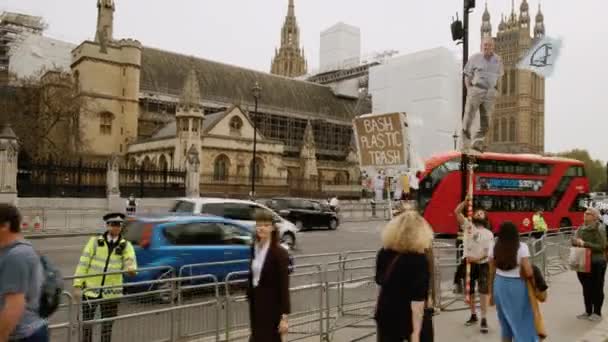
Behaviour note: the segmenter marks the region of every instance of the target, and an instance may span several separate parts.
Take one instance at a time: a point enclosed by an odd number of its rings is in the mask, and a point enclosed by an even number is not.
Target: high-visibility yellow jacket
[[[102,290],[101,297],[106,298],[114,298],[122,296],[123,292],[122,284],[123,282],[123,273],[106,274],[110,272],[124,271],[137,269],[137,263],[134,249],[131,243],[121,236],[116,247],[110,252],[106,238],[106,234],[96,237],[92,237],[84,248],[75,272],[75,277],[73,286],[83,289],[84,296],[92,298],[97,298],[100,294],[100,287],[104,287]]]
[[[546,223],[542,215],[534,214],[533,217],[533,226],[535,231],[539,232],[543,232],[547,231],[548,228]]]

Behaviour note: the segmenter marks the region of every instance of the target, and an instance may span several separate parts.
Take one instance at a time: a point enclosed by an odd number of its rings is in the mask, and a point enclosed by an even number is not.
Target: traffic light
[[[462,21],[458,19],[458,16],[455,22],[454,20],[451,25],[451,32],[453,41],[458,41],[462,40],[464,36],[464,32],[463,25]]]

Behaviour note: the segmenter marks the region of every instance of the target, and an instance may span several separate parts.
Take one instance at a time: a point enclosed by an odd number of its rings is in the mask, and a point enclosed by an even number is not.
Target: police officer
[[[540,239],[547,232],[548,228],[543,216],[543,212],[542,208],[538,208],[536,212],[533,216],[533,226],[534,230],[532,234],[533,235],[535,239]]]
[[[122,295],[123,274],[118,272],[126,272],[130,275],[135,275],[137,264],[134,249],[130,242],[124,239],[121,234],[125,218],[123,213],[110,213],[103,217],[107,227],[107,231],[101,235],[90,239],[84,248],[75,272],[74,289],[74,299],[82,298],[82,317],[83,321],[93,320],[97,306],[100,306],[101,318],[117,317],[119,300]],[[112,326],[112,321],[102,323],[101,342],[111,342]],[[82,342],[92,342],[92,325],[88,324],[83,327]]]

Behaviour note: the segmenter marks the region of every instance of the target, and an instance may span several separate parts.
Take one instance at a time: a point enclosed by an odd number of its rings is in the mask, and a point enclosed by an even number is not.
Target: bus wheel
[[[562,218],[560,222],[560,228],[571,227],[572,227],[572,223],[570,219],[568,218]]]

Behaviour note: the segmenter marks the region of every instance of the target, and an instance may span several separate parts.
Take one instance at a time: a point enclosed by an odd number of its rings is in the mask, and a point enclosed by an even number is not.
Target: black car
[[[264,204],[277,212],[284,218],[294,223],[300,230],[310,228],[326,228],[334,230],[338,227],[339,223],[338,215],[327,205],[318,201],[296,198],[273,198],[264,201]]]

